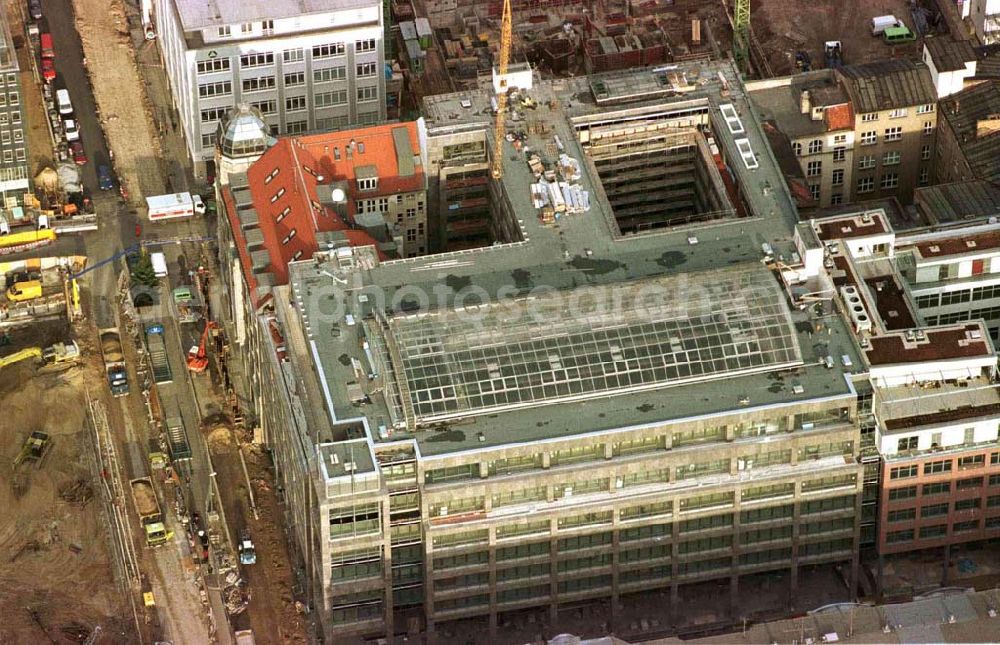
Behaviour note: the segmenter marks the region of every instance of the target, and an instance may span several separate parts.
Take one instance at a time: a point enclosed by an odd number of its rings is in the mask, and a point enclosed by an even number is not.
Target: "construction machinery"
[[[202,373],[208,368],[208,361],[206,349],[208,336],[211,330],[217,327],[216,323],[212,321],[207,321],[201,336],[199,344],[191,347],[187,355],[187,366],[189,370],[195,373]]]
[[[256,554],[254,545],[250,537],[249,530],[245,528],[240,531],[239,538],[239,544],[238,549],[239,553],[240,563],[244,565],[251,565],[256,563]]]
[[[498,70],[498,94],[496,98],[497,106],[494,135],[494,146],[491,172],[494,179],[500,179],[503,174],[503,143],[506,136],[505,126],[507,105],[507,77],[512,37],[512,13],[510,0],[504,0],[501,27],[501,39]]]
[[[0,368],[25,360],[34,360],[44,365],[69,362],[77,360],[80,355],[79,347],[73,340],[68,343],[59,342],[47,348],[31,347],[23,349],[13,354],[0,358]]]
[[[1,368],[26,360],[34,359],[35,360],[40,360],[42,356],[42,350],[38,347],[30,347],[0,358],[0,368]]]
[[[15,467],[19,466],[24,463],[33,463],[36,468],[40,468],[43,460],[51,448],[51,442],[48,434],[41,431],[33,431],[25,440],[20,451],[13,461]]]
[[[750,62],[750,21],[751,13],[750,0],[735,0],[733,21],[734,31],[733,48],[734,58],[738,68],[744,75],[749,74]]]

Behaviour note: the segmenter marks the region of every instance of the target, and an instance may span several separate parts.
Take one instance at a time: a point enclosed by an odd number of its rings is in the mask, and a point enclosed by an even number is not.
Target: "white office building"
[[[200,175],[213,157],[217,123],[237,103],[247,103],[259,111],[273,134],[290,135],[374,123],[386,118],[382,2],[374,0],[155,0],[155,29],[191,157]]]

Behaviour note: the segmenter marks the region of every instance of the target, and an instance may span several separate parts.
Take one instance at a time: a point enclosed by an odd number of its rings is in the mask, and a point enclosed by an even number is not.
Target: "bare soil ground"
[[[906,0],[752,0],[752,25],[761,49],[768,58],[774,74],[778,76],[794,73],[794,54],[800,50],[808,52],[814,69],[824,67],[824,42],[830,40],[842,40],[844,64],[857,64],[898,57],[911,58],[919,56],[920,45],[916,43],[892,46],[883,42],[882,38],[871,35],[871,19],[876,16],[891,14],[905,23],[912,31],[913,23]]]
[[[98,626],[102,627],[97,643],[130,642],[134,639],[131,615],[114,581],[105,528],[101,514],[98,485],[93,479],[91,462],[93,451],[84,398],[85,365],[57,371],[38,370],[29,362],[18,363],[0,371],[0,408],[3,412],[0,435],[0,538],[0,643],[54,642],[59,643],[81,642]],[[12,464],[26,436],[39,429],[51,436],[52,445],[41,466],[22,465],[18,473],[27,473],[20,496],[12,489],[15,476]],[[17,332],[15,347],[47,343],[68,336],[65,322]]]
[[[141,203],[143,195],[162,194],[165,190],[160,165],[161,147],[151,117],[152,113],[131,43],[122,0],[73,0],[77,30],[80,36],[89,69],[115,70],[114,73],[91,74],[95,98],[109,146],[114,151],[116,172],[128,188],[130,201],[134,204]]]
[[[304,643],[308,642],[306,621],[297,611],[293,594],[293,577],[286,535],[282,529],[285,523],[275,492],[273,474],[267,455],[254,447],[247,447],[245,455],[250,480],[259,513],[259,520],[254,519],[233,433],[227,425],[216,423],[207,428],[207,437],[215,469],[226,486],[220,486],[228,522],[235,542],[241,527],[248,528],[256,549],[257,564],[241,567],[243,577],[248,581],[251,597],[247,612],[232,618],[234,629],[252,628],[255,634],[265,634],[271,643]]]

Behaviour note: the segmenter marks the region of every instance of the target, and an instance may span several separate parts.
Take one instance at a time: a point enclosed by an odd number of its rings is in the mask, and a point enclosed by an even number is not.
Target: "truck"
[[[137,514],[140,521],[147,546],[153,547],[165,544],[174,534],[166,529],[162,512],[152,481],[148,478],[138,478],[130,481],[131,488]]]
[[[181,286],[174,289],[172,293],[177,312],[178,320],[181,323],[186,323],[197,322],[201,315],[200,309],[201,303],[196,294],[189,286]]]
[[[256,563],[256,557],[255,548],[251,539],[248,529],[245,528],[240,530],[238,549],[239,553],[240,563],[244,565],[251,565]]]
[[[170,455],[172,461],[177,462],[183,460],[188,460],[192,458],[192,453],[185,427],[181,418],[177,417],[170,417],[166,421],[167,445]]]
[[[826,41],[824,47],[825,58],[827,68],[841,67],[843,64],[842,43],[838,39],[837,41]]]
[[[173,219],[192,217],[196,214],[203,215],[206,210],[205,204],[199,195],[186,192],[146,197],[148,217],[151,222]]]
[[[886,29],[891,28],[904,26],[902,22],[893,15],[884,15],[874,17],[871,21],[872,35],[877,36],[882,35]]]
[[[164,335],[164,327],[159,323],[146,326],[145,332],[147,349],[149,353],[151,365],[155,382],[163,384],[172,382],[172,373],[168,359]]]
[[[102,356],[104,361],[107,380],[112,394],[116,397],[125,396],[130,392],[127,377],[127,369],[124,359],[124,355],[119,330],[115,328],[106,328],[99,330],[100,341]]]

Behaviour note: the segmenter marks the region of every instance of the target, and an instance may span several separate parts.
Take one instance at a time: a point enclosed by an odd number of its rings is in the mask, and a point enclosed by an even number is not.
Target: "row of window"
[[[967,289],[923,295],[916,298],[916,303],[919,308],[929,308],[991,299],[1000,298],[1000,284]]]
[[[874,191],[875,187],[875,179],[872,175],[858,178],[857,187],[857,193],[866,193]],[[881,175],[880,184],[881,190],[897,188],[899,181],[899,177],[897,173],[887,173]]]
[[[977,497],[955,501],[952,507],[948,502],[921,506],[920,511],[920,518],[924,519],[948,514],[951,507],[956,512],[973,510],[981,508],[982,499]],[[917,515],[917,507],[889,511],[887,518],[890,523],[895,523],[915,520]],[[987,496],[986,507],[993,508],[1000,506],[1000,495]]]
[[[918,485],[913,485],[888,489],[888,499],[893,501],[914,498],[918,495]],[[925,496],[947,494],[951,493],[951,481],[926,484],[922,485],[921,494]],[[955,491],[961,491],[981,488],[984,483],[984,477],[973,477],[959,480],[955,482]],[[988,486],[1000,486],[1000,475],[991,475],[988,480]]]
[[[900,141],[902,138],[902,126],[895,126],[884,129],[883,140],[886,142]],[[874,145],[878,143],[878,133],[876,130],[861,132],[859,140],[862,146]],[[926,121],[923,125],[923,134],[928,135],[932,134],[934,130],[934,121]]]
[[[947,325],[981,318],[988,321],[1000,318],[1000,306],[980,308],[967,311],[944,314],[937,316],[926,316],[925,320],[928,325]]]
[[[916,114],[925,114],[935,112],[935,104],[925,104],[917,106],[916,110]],[[888,117],[891,118],[901,118],[907,116],[907,108],[898,108],[890,111]],[[879,119],[879,112],[871,112],[869,113],[862,113],[861,118],[862,122],[873,122]]]
[[[951,534],[958,534],[978,530],[982,527],[994,529],[1000,527],[1000,516],[986,519],[985,523],[980,519],[976,519],[957,522],[951,525]],[[886,533],[886,541],[889,545],[913,541],[918,533],[913,528]],[[930,539],[943,537],[948,535],[948,524],[939,524],[919,528],[919,539]]]
[[[741,524],[744,528],[742,540],[745,544],[773,539],[789,526],[786,520],[773,532],[767,528],[752,529],[746,527],[794,517],[794,504],[742,511],[740,517]],[[730,512],[676,522],[677,535],[681,535],[732,527],[735,518]],[[800,515],[807,516],[822,513],[855,509],[855,496],[846,496],[809,501],[800,503]],[[488,540],[488,529],[473,529],[434,536],[433,543],[436,548],[475,544],[486,544]],[[525,523],[497,526],[496,539],[550,534],[551,525],[549,520],[537,520]],[[625,542],[652,538],[663,539],[673,535],[675,524],[667,523],[620,529],[619,542]],[[671,517],[672,509],[670,502],[651,502],[643,505],[620,509],[620,516],[623,521],[643,517]],[[612,522],[612,510],[561,518],[557,521],[559,529],[606,525]],[[498,549],[498,561],[548,554],[547,542],[537,542],[538,547],[522,544]],[[853,527],[853,517],[823,520],[801,524],[803,534],[823,533]],[[680,553],[729,546],[732,536],[684,542],[680,547]],[[591,536],[566,537],[559,541],[561,550],[574,550],[604,544],[604,538]],[[723,542],[711,542],[720,538]]]
[[[665,544],[635,549],[622,549],[619,554],[619,560],[622,564],[648,562],[650,566],[637,568],[633,571],[657,571],[660,578],[670,578],[672,566],[655,563],[671,556],[670,547]],[[497,569],[497,582],[505,582],[535,578],[548,578],[551,574],[551,563],[532,563]],[[613,559],[609,552],[582,557],[557,561],[555,566],[558,573],[611,566]],[[853,541],[850,537],[803,544],[799,546],[799,556],[803,557],[853,549]],[[790,546],[773,549],[748,552],[740,555],[737,565],[753,565],[767,562],[788,560],[792,554]],[[435,581],[435,588],[440,591],[448,591],[488,584],[488,573],[472,573]],[[434,559],[434,571],[441,571],[473,565],[484,565],[489,560],[486,551],[472,554]],[[678,575],[685,575],[705,569],[705,563],[711,563],[707,568],[729,568],[734,564],[730,556],[699,561],[678,563]],[[731,541],[723,538],[708,538],[689,549],[680,548],[680,553],[705,553],[718,550],[731,550]],[[510,550],[521,552],[520,556],[501,558],[498,549],[497,562],[528,557],[550,556],[549,543],[535,543]],[[600,586],[610,587],[610,577],[596,576],[582,580],[601,580]],[[586,547],[608,544],[606,538],[595,542],[587,541]],[[559,582],[568,584],[574,581],[568,580]],[[678,545],[683,547],[694,542]]]
[[[199,85],[199,98],[208,98],[228,96],[232,94],[232,81],[219,81]],[[347,104],[347,90],[335,90],[337,91],[317,92],[314,96],[315,107],[319,108]],[[242,92],[247,93],[271,90],[275,88],[276,79],[272,75],[242,80]],[[378,100],[378,87],[360,87],[355,90],[357,103],[371,102]],[[202,122],[216,122],[228,108],[210,108],[201,111]],[[286,97],[286,109],[290,111],[306,109],[306,96]],[[253,104],[264,114],[275,113],[276,103],[272,100]]]
[[[315,45],[311,49],[313,59],[319,59],[345,55],[346,51],[346,44],[342,42]],[[373,52],[377,50],[377,42],[374,38],[355,40],[355,52],[360,53]],[[240,62],[244,67],[273,64],[274,53],[268,52],[257,54],[243,54],[240,59],[249,57],[260,56],[269,57],[266,62],[251,58],[249,63]],[[302,61],[304,57],[304,50],[300,48],[283,50],[282,59],[285,63]],[[273,31],[273,20],[265,20],[260,23],[263,35],[271,35]],[[232,27],[228,25],[217,28],[217,33],[220,38],[227,38],[232,36]],[[254,23],[242,23],[240,27],[240,33],[245,35],[254,33]]]
[[[797,414],[791,420],[787,417],[763,421],[749,421],[732,425],[732,435],[737,438],[765,436],[787,431],[790,427],[808,429],[849,420],[848,410],[844,408],[831,408],[814,412]],[[542,452],[518,457],[506,457],[491,459],[485,463],[487,476],[499,476],[544,469]],[[607,461],[605,443],[563,448],[549,453],[549,466],[559,466],[579,463]],[[611,444],[611,457],[661,452],[666,450],[666,436],[661,434],[631,440],[617,441]],[[716,426],[699,429],[678,430],[671,435],[671,445],[675,447],[726,441],[727,426]],[[449,467],[429,469],[424,475],[427,484],[480,479],[480,466],[478,461]],[[806,446],[798,451],[799,460],[837,454],[853,454],[853,442],[835,442]],[[782,451],[779,456],[768,453],[739,455],[736,460],[753,465],[765,465],[771,463],[790,463],[783,458],[787,454]],[[373,205],[366,203],[357,207],[366,209]]]

